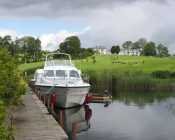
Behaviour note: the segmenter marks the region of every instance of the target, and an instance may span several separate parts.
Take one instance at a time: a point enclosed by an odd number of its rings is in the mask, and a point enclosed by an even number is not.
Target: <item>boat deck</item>
[[[64,131],[59,125],[56,121],[52,116],[53,115],[49,114],[46,108],[43,104],[38,98],[37,96],[31,93],[28,94],[23,96],[23,101],[24,105],[22,105],[15,111],[14,116],[15,135],[15,139],[18,140],[66,140],[67,138],[67,136]]]

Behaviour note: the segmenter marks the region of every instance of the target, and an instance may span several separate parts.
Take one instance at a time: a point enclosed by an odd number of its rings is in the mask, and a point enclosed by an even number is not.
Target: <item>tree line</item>
[[[8,35],[4,37],[0,37],[0,48],[4,48],[8,50],[9,54],[14,57],[18,58],[18,61],[22,63],[31,62],[35,62],[41,60],[43,52],[42,50],[41,52],[41,41],[37,38],[36,40],[35,38],[30,36],[26,37],[23,37],[19,39],[12,40],[11,36]]]
[[[43,51],[41,48],[41,42],[39,38],[35,38],[31,36],[28,36],[20,38],[14,40],[11,38],[12,37],[8,35],[4,37],[0,37],[0,48],[4,48],[7,49],[11,56],[13,56],[17,58],[20,63],[27,63],[41,61],[43,60],[45,55],[49,52],[47,51]],[[57,51],[65,53],[69,53],[74,59],[83,58],[90,56],[94,54],[94,52],[92,48],[82,48],[81,45],[80,39],[76,36],[69,36],[71,37],[67,37],[62,43],[58,44],[58,48],[56,51],[57,53]]]
[[[44,56],[49,52],[41,50],[41,42],[39,38],[35,38],[31,36],[21,37],[23,38],[18,38],[14,40],[11,38],[12,37],[8,35],[4,37],[0,37],[0,48],[6,48],[10,54],[11,55],[17,58],[17,60],[21,63],[27,63],[40,61],[44,60]],[[162,44],[157,44],[153,42],[148,42],[146,39],[142,38],[135,42],[129,41],[124,42],[121,46],[117,45],[112,46],[111,49],[111,53],[114,54],[118,54],[121,52],[125,55],[134,55],[155,56],[161,56],[159,57],[169,56],[169,52],[167,47]],[[81,44],[81,42],[78,36],[68,36],[64,41],[59,44],[56,51],[71,54],[72,58],[75,59],[80,59],[88,57],[94,55],[95,52],[93,48],[83,48]]]
[[[146,39],[142,38],[136,41],[137,42],[128,41],[124,42],[121,46],[117,45],[115,45],[111,47],[111,53],[114,54],[119,54],[121,51],[122,49],[123,54],[128,55],[136,55],[151,56],[155,56],[166,57],[170,55],[169,52],[168,48],[165,45],[161,44],[156,44],[155,42],[151,41],[148,42]]]

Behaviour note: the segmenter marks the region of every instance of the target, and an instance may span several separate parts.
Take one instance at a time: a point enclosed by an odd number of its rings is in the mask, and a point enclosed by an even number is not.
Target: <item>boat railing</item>
[[[68,60],[50,60],[45,62],[45,67],[52,66],[73,66],[73,64]]]
[[[58,52],[59,53],[51,53],[46,56],[45,65],[45,67],[50,66],[56,66],[61,65],[68,66],[72,66],[73,64],[71,60],[71,56],[70,55],[66,53],[62,53]],[[58,55],[65,56],[69,59],[51,59],[50,61],[50,57],[55,56],[53,55],[57,55],[58,57]]]

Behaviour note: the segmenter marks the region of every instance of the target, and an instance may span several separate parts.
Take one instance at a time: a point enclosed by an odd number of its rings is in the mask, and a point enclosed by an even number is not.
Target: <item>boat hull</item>
[[[41,94],[39,95],[44,95],[50,98],[51,93],[56,95],[56,106],[60,107],[67,108],[78,106],[83,104],[85,100],[87,94],[88,94],[90,87],[90,86],[73,87],[63,87],[55,86],[57,87],[47,86],[43,86],[35,85],[35,91],[37,91]]]

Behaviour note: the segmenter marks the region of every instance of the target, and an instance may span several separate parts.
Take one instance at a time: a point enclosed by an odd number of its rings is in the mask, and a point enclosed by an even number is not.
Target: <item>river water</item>
[[[116,95],[114,100],[107,108],[102,104],[91,104],[74,109],[64,111],[64,122],[63,124],[65,129],[69,135],[70,139],[85,140],[175,140],[175,100],[174,93],[124,93],[120,94]]]

